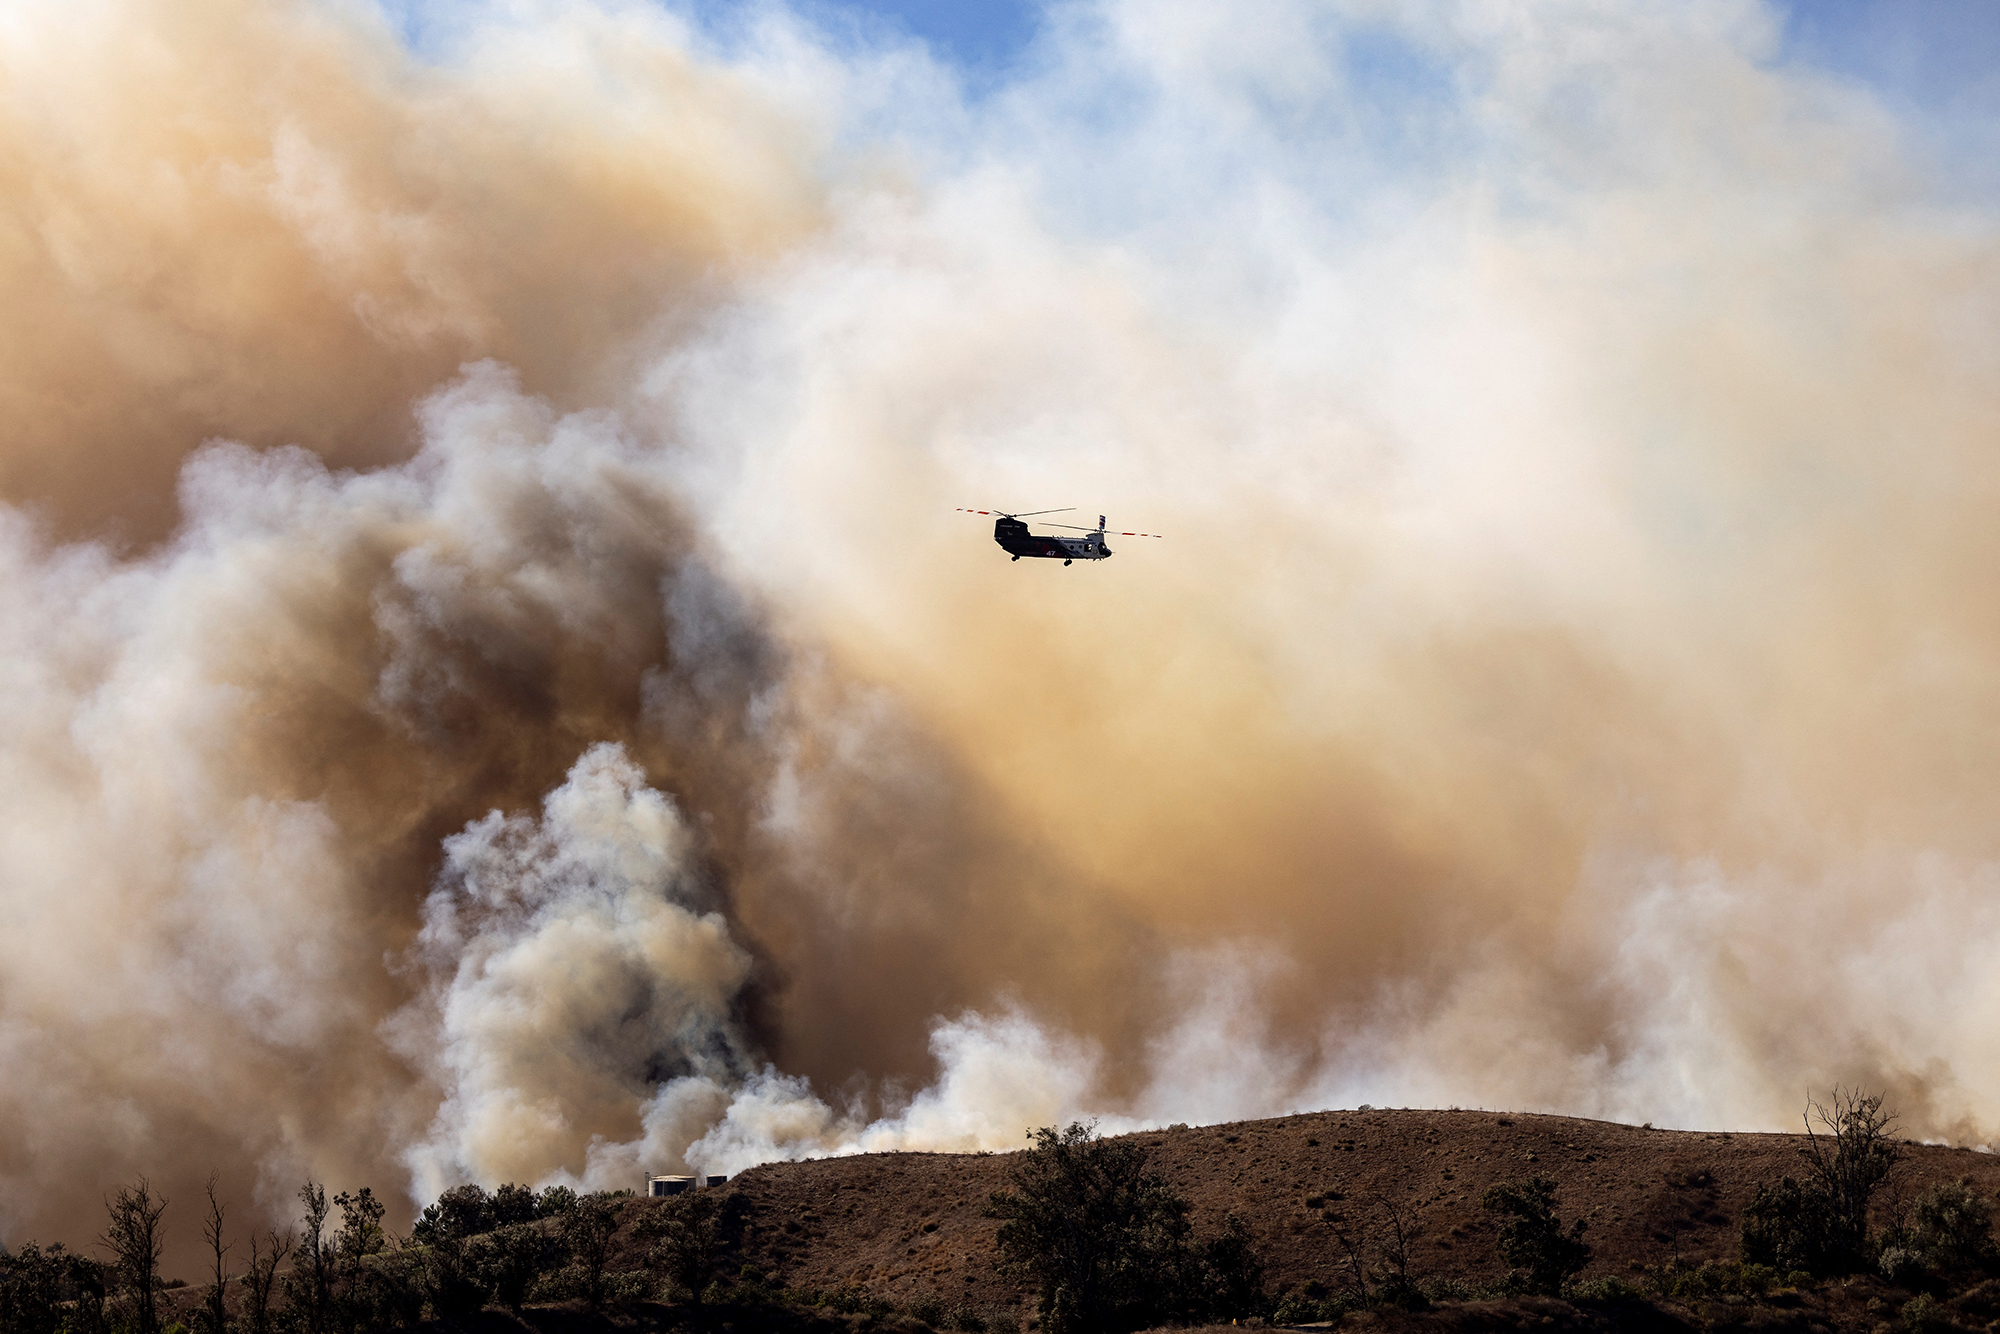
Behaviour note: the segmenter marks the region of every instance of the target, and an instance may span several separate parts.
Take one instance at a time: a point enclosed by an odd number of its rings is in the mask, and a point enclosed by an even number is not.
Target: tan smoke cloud
[[[85,24],[31,6],[0,29],[5,322],[0,881],[14,938],[0,976],[0,1238],[91,1236],[103,1190],[143,1170],[185,1200],[207,1174],[274,1217],[304,1174],[422,1197],[458,1179],[630,1184],[639,1172],[861,1148],[1010,1146],[1027,1124],[1217,1119],[1353,1101],[1511,1104],[1684,1124],[1779,1125],[1834,1078],[1887,1085],[1922,1134],[1992,1136],[1997,764],[1989,431],[2000,396],[1993,217],[1935,204],[1865,96],[1771,62],[1773,18],[1747,2],[1638,13],[1593,6],[1282,6],[1261,30],[1194,5],[1131,2],[1059,11],[1034,68],[975,108],[911,52],[833,53],[780,13],[726,61],[658,13],[560,8],[463,25],[439,60],[416,60],[377,17],[338,6],[111,6]],[[1063,505],[1149,531],[1103,565],[1010,564],[957,507]],[[1348,55],[1361,40],[1399,42],[1415,73],[1385,91]]]
[[[624,370],[620,349],[640,330],[699,311],[707,291],[812,227],[820,208],[811,129],[731,74],[690,58],[667,20],[635,11],[553,10],[531,31],[468,36],[457,61],[420,64],[366,6],[207,1],[197,4],[114,3],[80,16],[52,5],[16,7],[0,55],[0,190],[10,202],[0,233],[0,280],[8,295],[0,392],[9,431],[0,495],[49,508],[72,533],[112,526],[142,540],[165,533],[177,461],[205,437],[222,436],[258,445],[305,444],[336,464],[376,465],[411,452],[410,404],[468,359],[503,357],[530,389],[566,406],[597,402]]]

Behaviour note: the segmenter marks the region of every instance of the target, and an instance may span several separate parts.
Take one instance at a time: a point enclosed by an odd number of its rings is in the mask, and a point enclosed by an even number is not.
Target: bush
[[[1974,1269],[1991,1265],[1995,1259],[1991,1206],[1975,1192],[1969,1180],[1963,1179],[1937,1184],[1918,1198],[1911,1211],[1908,1227],[1909,1239],[1928,1267],[1938,1271]]]
[[[1608,1276],[1598,1279],[1573,1285],[1570,1290],[1570,1300],[1586,1302],[1614,1302],[1638,1299],[1644,1296],[1642,1290],[1616,1276]]]
[[[1646,1288],[1656,1297],[1689,1300],[1726,1296],[1763,1297],[1778,1283],[1778,1274],[1768,1266],[1749,1262],[1713,1261],[1694,1266],[1677,1257],[1664,1264],[1646,1269],[1645,1277]]]
[[[1921,1294],[1903,1306],[1901,1313],[1904,1326],[1914,1334],[1928,1334],[1949,1329],[1951,1325],[1949,1314],[1942,1304],[1929,1294]]]
[[[1004,1270],[1029,1276],[1037,1283],[1042,1334],[1133,1330],[1154,1323],[1181,1323],[1251,1314],[1262,1304],[1262,1273],[1242,1222],[1232,1219],[1221,1234],[1198,1242],[1188,1219],[1188,1204],[1157,1174],[1147,1170],[1145,1150],[1132,1140],[1105,1140],[1079,1122],[1060,1132],[1049,1126],[1030,1133],[1033,1147],[1021,1155],[1013,1172],[1012,1189],[993,1193],[985,1214],[1003,1221],[995,1237]]]
[[[1581,1240],[1588,1221],[1578,1217],[1566,1230],[1554,1211],[1556,1183],[1536,1176],[1525,1183],[1500,1183],[1489,1188],[1482,1198],[1482,1208],[1507,1215],[1499,1230],[1498,1247],[1502,1260],[1519,1272],[1528,1290],[1550,1296],[1560,1295],[1565,1284],[1589,1263],[1593,1249]]]
[[[1775,1186],[1757,1182],[1757,1191],[1744,1209],[1739,1249],[1745,1264],[1763,1265],[1787,1274],[1798,1268],[1812,1274],[1828,1274],[1837,1271],[1840,1251],[1834,1240],[1836,1230],[1825,1192],[1813,1186],[1803,1186],[1790,1177],[1780,1177]]]

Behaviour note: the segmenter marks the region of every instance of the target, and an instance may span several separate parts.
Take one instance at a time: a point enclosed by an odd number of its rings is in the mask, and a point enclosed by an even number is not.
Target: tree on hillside
[[[495,1224],[493,1199],[478,1184],[467,1184],[445,1190],[436,1201],[424,1209],[412,1229],[412,1241],[422,1245],[430,1245],[445,1239],[463,1239],[490,1231]]]
[[[70,1259],[60,1242],[43,1249],[32,1242],[23,1244],[11,1255],[0,1251],[0,1330],[10,1334],[55,1334],[62,1324],[63,1308],[71,1276]]]
[[[1860,1266],[1866,1260],[1868,1209],[1874,1191],[1900,1159],[1900,1150],[1891,1136],[1895,1117],[1882,1111],[1883,1094],[1867,1095],[1835,1086],[1828,1108],[1808,1099],[1806,1158],[1809,1178],[1825,1201],[1830,1230],[1826,1247],[1829,1257],[1845,1271]],[[1812,1121],[1817,1116],[1823,1133],[1814,1132]]]
[[[329,1317],[336,1260],[332,1238],[326,1232],[330,1206],[323,1186],[309,1180],[299,1189],[298,1196],[305,1209],[301,1233],[294,1255],[292,1272],[286,1283],[289,1304],[301,1310],[307,1334],[324,1334]]]
[[[1807,1144],[1798,1150],[1806,1166],[1802,1181],[1786,1176],[1774,1185],[1760,1182],[1741,1224],[1741,1255],[1746,1262],[1768,1265],[1782,1273],[1802,1270],[1822,1276],[1850,1273],[1867,1265],[1869,1259],[1868,1210],[1874,1193],[1898,1162],[1901,1151],[1891,1136],[1895,1118],[1882,1110],[1883,1097],[1835,1087],[1829,1107],[1808,1099],[1806,1117]]]
[[[131,1294],[133,1334],[160,1334],[155,1296],[164,1235],[161,1220],[167,1201],[152,1195],[148,1180],[141,1176],[134,1186],[120,1188],[116,1196],[106,1202],[110,1223],[100,1243],[111,1253],[121,1287]]]
[[[601,1306],[605,1296],[605,1272],[609,1262],[611,1243],[623,1204],[599,1193],[581,1198],[563,1216],[562,1239],[573,1261],[582,1284],[585,1298],[593,1308]]]
[[[225,1261],[228,1248],[223,1239],[225,1209],[216,1196],[216,1178],[213,1173],[206,1184],[206,1195],[209,1207],[203,1223],[202,1235],[211,1255],[211,1283],[201,1315],[206,1334],[226,1334],[227,1317]]]
[[[724,1213],[714,1191],[698,1190],[665,1199],[639,1223],[640,1236],[652,1242],[646,1262],[698,1306],[720,1263],[723,1240]]]
[[[1560,1295],[1565,1284],[1588,1264],[1593,1249],[1581,1240],[1588,1223],[1579,1217],[1566,1228],[1555,1212],[1556,1183],[1538,1176],[1524,1183],[1498,1183],[1486,1190],[1481,1207],[1506,1216],[1499,1229],[1498,1248],[1502,1259],[1520,1274],[1530,1292],[1551,1296]]]
[[[73,1254],[67,1257],[68,1288],[74,1295],[69,1317],[64,1323],[68,1334],[104,1334],[108,1324],[106,1317],[107,1266],[85,1256]]]
[[[1003,1221],[995,1237],[1003,1268],[1033,1278],[1039,1289],[1041,1323],[1045,1334],[1078,1334],[1137,1329],[1146,1324],[1250,1313],[1262,1299],[1262,1274],[1240,1220],[1232,1220],[1221,1236],[1197,1243],[1186,1203],[1159,1174],[1148,1171],[1146,1151],[1131,1139],[1102,1140],[1091,1126],[1075,1123],[1063,1131],[1048,1126],[1030,1132],[1032,1147],[1020,1156],[1012,1174],[1012,1189],[992,1193],[985,1213]]]
[[[334,1239],[334,1248],[341,1270],[351,1277],[360,1270],[362,1258],[382,1252],[386,1243],[386,1235],[382,1226],[387,1207],[374,1197],[371,1188],[364,1186],[352,1195],[344,1191],[334,1198],[334,1204],[341,1212],[341,1225]]]
[[[279,1266],[294,1247],[294,1240],[289,1232],[281,1236],[276,1230],[268,1230],[261,1246],[257,1234],[253,1232],[250,1239],[250,1267],[241,1280],[247,1290],[246,1313],[249,1318],[250,1334],[267,1334],[271,1327],[271,1298]]]
[[[497,1228],[535,1221],[537,1217],[536,1194],[529,1186],[513,1183],[503,1183],[490,1198],[490,1208],[493,1225]]]

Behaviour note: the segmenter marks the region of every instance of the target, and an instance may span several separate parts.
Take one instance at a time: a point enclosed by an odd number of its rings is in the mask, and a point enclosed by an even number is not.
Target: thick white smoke
[[[634,1099],[670,1073],[735,1083],[745,1064],[744,1041],[734,1020],[734,1004],[751,968],[720,913],[695,910],[700,897],[682,816],[615,745],[589,750],[545,801],[541,821],[495,812],[445,841],[445,880],[427,901],[415,950],[438,980],[437,1049],[412,1052],[427,1067],[442,1072],[447,1093],[427,1143],[410,1154],[419,1195],[431,1197],[466,1177],[535,1178],[569,1155],[575,1135],[573,1108]]]

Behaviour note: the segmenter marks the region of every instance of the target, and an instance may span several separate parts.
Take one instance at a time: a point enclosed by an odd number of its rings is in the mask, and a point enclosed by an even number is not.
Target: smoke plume
[[[103,1192],[142,1171],[182,1201],[206,1178],[276,1219],[304,1177],[399,1192],[406,1213],[458,1181],[636,1185],[640,1174],[872,1148],[1012,1148],[1028,1127],[1096,1115],[1109,1128],[1368,1103],[1511,1106],[1692,1126],[1780,1128],[1834,1080],[1886,1088],[1912,1133],[1983,1143],[1998,1127],[2000,618],[1995,615],[2000,214],[1927,174],[1912,127],[1863,90],[1783,59],[1778,14],[1749,0],[1672,7],[1274,4],[1261,24],[1181,0],[1111,0],[1050,9],[1036,45],[998,86],[968,91],[918,47],[764,8],[728,29],[633,6],[433,11],[422,24],[346,3],[108,0],[86,11],[29,3],[0,21],[1,338],[0,891],[0,1242],[94,1236]],[[1065,506],[1168,539],[1116,538],[1104,564],[1012,563],[956,508]]]

